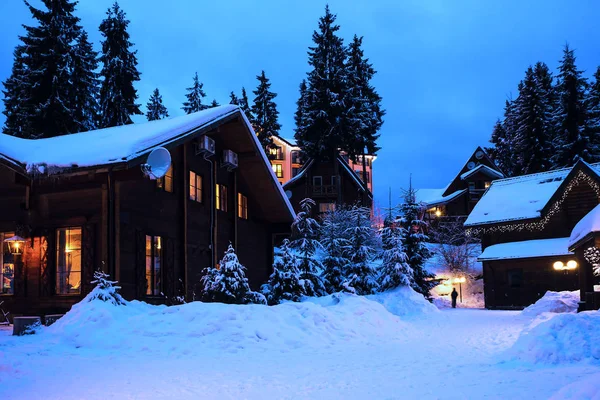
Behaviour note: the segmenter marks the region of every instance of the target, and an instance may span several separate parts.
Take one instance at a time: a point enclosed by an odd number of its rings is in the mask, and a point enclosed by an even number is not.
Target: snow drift
[[[575,291],[571,292],[567,291],[559,292],[547,291],[544,296],[535,303],[529,306],[522,311],[522,315],[533,317],[538,316],[544,313],[572,313],[577,311],[578,307],[578,302],[580,298],[580,291]]]
[[[547,363],[554,364],[587,361],[600,362],[600,311],[595,311],[577,313],[557,314],[544,321],[534,321],[531,327],[523,331],[508,353],[509,357],[535,363]]]
[[[39,339],[78,349],[94,349],[107,351],[162,352],[186,355],[209,351],[234,352],[248,347],[278,349],[285,351],[301,347],[324,347],[340,343],[360,342],[365,343],[376,342],[384,337],[388,340],[402,339],[414,329],[400,317],[420,315],[425,312],[438,312],[435,307],[409,288],[403,288],[388,293],[364,297],[340,293],[319,298],[311,298],[301,303],[285,303],[270,307],[259,305],[231,305],[195,302],[178,306],[153,306],[136,300],[119,307],[99,300],[83,301],[75,305],[63,318],[41,332]]]

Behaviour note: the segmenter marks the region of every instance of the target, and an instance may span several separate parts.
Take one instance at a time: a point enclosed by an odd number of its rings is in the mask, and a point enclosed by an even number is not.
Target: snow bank
[[[580,299],[580,291],[575,291],[571,292],[567,291],[559,292],[547,291],[544,296],[535,303],[529,306],[522,311],[522,315],[534,317],[548,312],[551,313],[572,313],[577,311],[578,306],[578,302]]]
[[[514,358],[533,363],[551,363],[551,364],[580,362],[584,360],[598,362],[600,361],[600,311],[591,311],[577,314],[557,314],[544,322],[535,321],[532,327],[523,331],[508,353],[509,358]]]
[[[339,343],[360,342],[376,342],[384,337],[388,340],[401,339],[413,329],[399,317],[412,316],[422,313],[437,312],[436,308],[411,289],[405,288],[387,293],[365,297],[343,294],[337,294],[320,298],[313,298],[301,303],[286,303],[271,307],[259,305],[231,305],[195,302],[178,306],[155,306],[136,301],[129,302],[123,307],[96,300],[77,304],[62,318],[39,335],[40,339],[78,349],[100,349],[108,351],[159,352],[187,355],[207,351],[235,352],[246,347],[262,347],[284,351],[304,346],[317,347],[328,346]]]
[[[600,400],[600,372],[575,381],[561,389],[551,397],[551,400],[565,400],[569,399],[578,400],[585,399],[596,400]]]

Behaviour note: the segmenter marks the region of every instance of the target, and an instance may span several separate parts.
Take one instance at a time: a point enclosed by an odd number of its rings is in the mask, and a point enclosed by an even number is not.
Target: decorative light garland
[[[467,228],[465,232],[469,235],[478,235],[487,233],[500,232],[520,231],[529,230],[527,231],[541,230],[545,227],[551,218],[560,211],[562,204],[572,189],[581,183],[586,183],[595,191],[596,196],[600,198],[600,185],[591,177],[582,171],[579,171],[577,175],[571,180],[565,189],[562,196],[552,205],[546,215],[538,221],[532,222],[507,224],[509,225],[494,226],[487,228]]]
[[[584,252],[584,258],[592,265],[594,269],[594,273],[597,275],[600,275],[600,248],[594,247],[588,247]]]

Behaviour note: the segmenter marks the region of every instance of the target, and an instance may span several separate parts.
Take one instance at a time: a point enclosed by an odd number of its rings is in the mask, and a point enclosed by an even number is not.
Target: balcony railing
[[[317,186],[313,186],[311,187],[311,191],[313,196],[324,196],[337,195],[337,186],[335,185],[319,185]]]

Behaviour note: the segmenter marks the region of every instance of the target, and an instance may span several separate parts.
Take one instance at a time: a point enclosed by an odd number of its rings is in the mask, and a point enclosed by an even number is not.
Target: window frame
[[[189,174],[188,197],[191,201],[202,204],[203,202],[203,176],[191,170],[190,169]]]
[[[156,179],[156,184],[158,189],[168,193],[174,193],[174,168],[172,162],[169,168],[163,177]]]
[[[15,232],[0,232],[0,238],[2,245],[0,253],[0,296],[14,296],[15,292],[15,278],[16,264],[15,255],[11,254],[8,248],[8,243],[5,243],[4,240],[13,236],[15,236]],[[8,293],[4,291],[4,280],[6,275],[5,269],[5,265],[12,265],[12,267],[6,267],[8,268],[12,268],[12,279],[8,278],[11,283]],[[9,257],[11,262],[5,262],[7,256]]]
[[[222,184],[217,183],[215,186],[215,205],[216,209],[220,211],[227,212],[228,210],[228,201],[227,186]]]
[[[322,202],[320,203],[319,204],[319,213],[326,213],[331,211],[335,211],[336,205],[336,203],[334,202]],[[322,207],[325,206],[327,207]]]
[[[55,229],[55,244],[54,248],[55,256],[55,271],[54,275],[55,281],[54,290],[56,295],[61,296],[81,296],[82,292],[83,268],[83,227],[79,226],[68,226],[66,227],[60,227]],[[64,293],[58,288],[61,283],[60,274],[65,272],[60,272],[59,267],[60,263],[59,258],[61,252],[59,235],[61,231],[65,231],[65,235],[68,235],[68,232],[78,230],[80,233],[80,248],[72,248],[68,251],[66,250],[69,246],[70,241],[65,240],[65,253],[79,252],[79,271],[72,269],[66,273],[70,276],[74,272],[79,272],[79,280],[78,291],[69,293],[69,292]],[[65,258],[65,264],[67,261],[65,256]]]
[[[283,165],[279,163],[272,163],[272,169],[275,174],[276,177],[280,179],[285,177],[284,176]]]
[[[315,187],[322,187],[323,185],[323,177],[321,176],[313,176],[312,179],[314,188]],[[318,179],[320,182],[318,185],[316,182]]]
[[[158,297],[162,296],[163,290],[163,270],[164,272],[163,263],[164,259],[162,250],[163,246],[163,240],[161,235],[151,235],[145,234],[145,268],[146,290],[145,297]],[[158,260],[159,273],[156,275],[156,263]],[[150,239],[150,254],[148,254],[148,242]],[[156,254],[157,246],[158,243],[158,254]],[[150,265],[147,263],[150,259]],[[150,270],[150,274],[148,274],[148,270]],[[150,281],[148,278],[150,275]]]
[[[238,192],[238,210],[237,217],[241,219],[248,220],[248,200],[247,196],[243,195],[242,193]]]

